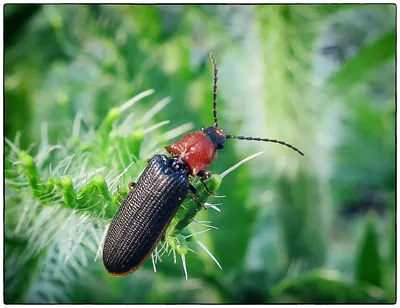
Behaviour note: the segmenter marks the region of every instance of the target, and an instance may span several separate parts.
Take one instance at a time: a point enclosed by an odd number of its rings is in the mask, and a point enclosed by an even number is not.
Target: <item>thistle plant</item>
[[[5,208],[6,264],[6,301],[15,302],[65,302],[68,298],[66,286],[79,275],[84,275],[85,271],[83,267],[99,257],[102,238],[106,227],[116,212],[123,198],[128,193],[128,185],[121,185],[119,194],[117,191],[120,184],[127,183],[134,177],[138,177],[146,163],[144,159],[161,150],[157,142],[175,138],[192,127],[190,123],[169,131],[160,136],[151,133],[169,123],[166,121],[151,125],[151,119],[171,100],[167,98],[154,105],[145,115],[138,119],[128,110],[138,101],[152,94],[154,90],[148,90],[139,94],[117,108],[111,109],[98,128],[85,131],[81,128],[82,117],[79,113],[75,119],[70,139],[56,145],[48,145],[46,126],[42,128],[42,140],[37,152],[33,154],[32,146],[26,150],[19,149],[19,136],[13,141],[6,140],[6,204]],[[31,271],[23,282],[17,281],[23,268],[27,268]],[[145,136],[152,134],[153,144],[147,142]],[[33,262],[36,266],[26,266]],[[40,290],[35,287],[40,285]]]
[[[163,6],[155,5],[116,6],[112,5],[52,5],[28,6],[8,4],[4,6],[5,70],[5,221],[5,302],[10,303],[78,302],[83,303],[240,303],[396,302],[395,179],[395,95],[396,5],[386,5]],[[220,73],[219,103],[224,117],[224,129],[252,136],[272,136],[296,144],[306,152],[306,157],[287,154],[284,148],[244,142],[231,143],[210,170],[224,170],[253,151],[266,150],[269,155],[231,175],[218,189],[219,176],[215,175],[215,188],[225,199],[213,199],[199,187],[204,206],[186,199],[153,255],[138,271],[124,278],[114,278],[103,269],[101,258],[102,241],[109,223],[129,189],[128,182],[137,180],[146,165],[145,159],[164,151],[162,147],[193,126],[189,124],[174,129],[166,122],[156,122],[154,115],[163,110],[163,118],[176,124],[184,113],[197,127],[210,121],[210,73],[206,58],[211,50],[218,54]],[[156,88],[158,93],[169,93],[178,104],[171,109],[168,97],[157,102],[147,90],[117,109],[108,110],[110,102],[124,102],[134,89]],[[365,211],[374,211],[375,205],[380,214],[365,225]],[[151,98],[153,104],[145,111],[139,111]],[[16,19],[22,27],[14,27]]]
[[[46,126],[42,126],[42,139],[37,153],[33,154],[33,146],[26,150],[20,149],[18,136],[14,141],[6,140],[6,205],[5,209],[6,241],[5,275],[6,279],[6,302],[69,302],[68,286],[79,277],[91,279],[84,269],[92,262],[100,262],[103,243],[108,225],[123,200],[129,192],[129,182],[138,178],[146,163],[146,159],[161,151],[160,140],[164,142],[174,138],[192,128],[192,124],[186,124],[165,133],[160,137],[152,135],[151,141],[144,137],[170,122],[166,121],[150,125],[151,119],[169,103],[170,99],[166,98],[157,103],[143,116],[139,119],[129,110],[135,103],[152,94],[154,90],[148,90],[139,94],[117,108],[112,108],[96,130],[92,128],[85,131],[81,128],[82,115],[78,113],[75,119],[71,137],[64,142],[56,145],[49,145]],[[243,160],[220,175],[214,174],[205,182],[209,191],[198,181],[194,180],[194,185],[199,193],[199,198],[187,197],[168,227],[165,236],[151,256],[155,273],[157,264],[165,253],[172,254],[175,262],[179,254],[187,281],[188,275],[185,256],[189,251],[196,252],[190,247],[194,244],[201,248],[221,268],[219,263],[202,241],[198,239],[198,235],[216,228],[207,221],[197,221],[195,218],[199,211],[210,208],[220,211],[216,204],[207,203],[210,192],[217,192],[223,177],[247,161],[261,154],[260,152]],[[28,269],[28,278],[18,282],[22,268]],[[207,229],[196,230],[197,225]]]

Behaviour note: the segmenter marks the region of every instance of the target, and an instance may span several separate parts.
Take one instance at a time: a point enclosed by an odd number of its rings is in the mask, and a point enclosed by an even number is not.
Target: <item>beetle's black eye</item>
[[[224,145],[226,138],[222,131],[212,126],[208,127],[205,127],[203,131],[212,142],[213,143],[216,150],[219,150],[224,148]]]
[[[215,144],[215,148],[218,150],[222,149],[224,148],[225,138],[224,139],[220,138],[222,139],[220,140]]]

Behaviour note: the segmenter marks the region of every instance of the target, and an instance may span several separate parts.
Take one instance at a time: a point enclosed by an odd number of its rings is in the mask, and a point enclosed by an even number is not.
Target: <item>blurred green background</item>
[[[267,5],[263,6],[207,5],[4,5],[5,33],[5,178],[5,303],[328,303],[395,302],[395,71],[396,5]],[[66,207],[61,197],[46,203],[31,189],[32,177],[20,168],[16,155],[21,149],[33,156],[41,180],[53,172],[71,175],[75,184],[81,175],[90,181],[89,170],[105,175],[124,169],[113,170],[107,155],[98,147],[78,148],[80,141],[92,145],[97,130],[110,109],[121,105],[132,97],[148,89],[154,89],[154,94],[144,98],[124,114],[125,130],[141,131],[166,120],[171,122],[143,136],[149,151],[141,151],[139,168],[129,171],[129,178],[136,178],[150,153],[162,152],[170,142],[164,133],[187,123],[192,123],[194,130],[212,123],[212,70],[208,55],[212,51],[219,67],[218,106],[220,127],[229,134],[274,138],[293,144],[305,153],[305,158],[281,145],[229,140],[209,170],[220,173],[250,154],[264,150],[265,154],[242,166],[224,179],[218,193],[226,198],[209,200],[220,205],[221,213],[211,210],[201,214],[199,220],[209,220],[218,228],[199,236],[222,265],[222,271],[204,254],[187,253],[189,281],[185,281],[181,264],[173,264],[171,256],[164,258],[154,274],[150,260],[132,275],[116,279],[105,272],[100,258],[95,259],[105,222],[88,211],[78,211]],[[154,104],[169,96],[172,101],[146,123],[137,125]],[[116,182],[126,186],[128,176]]]

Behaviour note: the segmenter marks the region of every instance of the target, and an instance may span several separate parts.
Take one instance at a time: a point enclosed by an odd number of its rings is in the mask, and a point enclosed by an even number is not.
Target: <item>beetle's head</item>
[[[218,128],[213,126],[208,126],[210,127],[202,127],[202,131],[212,142],[213,143],[216,150],[219,150],[224,148],[224,144],[226,139],[226,137],[224,133],[221,129]]]
[[[213,143],[215,150],[224,149],[224,144],[226,139],[232,139],[247,140],[268,142],[272,142],[284,145],[298,152],[299,154],[304,155],[302,152],[293,146],[285,142],[278,140],[265,138],[251,137],[240,136],[230,135],[225,135],[223,131],[218,128],[217,109],[217,85],[218,77],[217,75],[218,71],[215,60],[212,54],[210,52],[210,56],[213,68],[213,106],[214,126],[204,127],[203,126],[202,131],[208,138]]]

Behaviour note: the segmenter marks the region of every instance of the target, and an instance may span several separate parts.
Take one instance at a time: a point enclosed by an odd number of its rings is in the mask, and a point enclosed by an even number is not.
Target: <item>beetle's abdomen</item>
[[[108,272],[119,277],[130,273],[136,269],[148,258],[160,239],[163,233],[180,206],[187,194],[189,182],[188,175],[181,172],[174,171],[170,166],[170,160],[164,155],[156,155],[149,162],[138,181],[122,204],[113,219],[108,230],[105,240],[103,251],[103,263]]]

